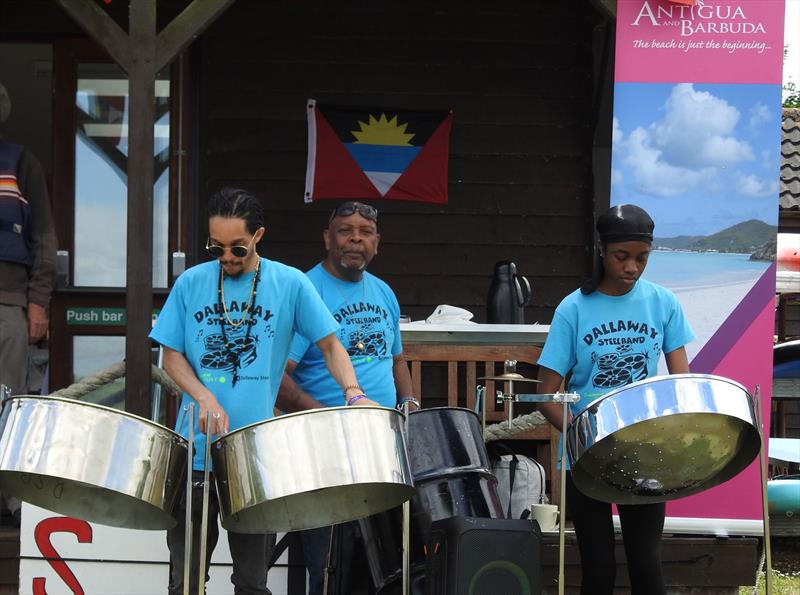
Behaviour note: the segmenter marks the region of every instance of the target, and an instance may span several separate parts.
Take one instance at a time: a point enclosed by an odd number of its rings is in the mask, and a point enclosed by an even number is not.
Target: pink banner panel
[[[666,82],[780,84],[782,73],[784,0],[699,0],[692,6],[665,0],[619,0],[617,4],[617,27],[616,82]]]
[[[774,325],[774,301],[769,301],[749,327],[710,373],[732,379],[740,383],[753,395],[758,385],[761,392],[762,426],[766,436],[769,432],[772,373],[772,336]],[[727,482],[699,494],[668,503],[667,515],[673,517],[688,517],[761,520],[763,516],[760,486],[760,467],[757,459],[749,467]],[[771,271],[766,274],[773,276]]]
[[[778,189],[780,162],[780,100],[785,0],[697,0],[691,4],[665,0],[618,0],[611,189],[611,204],[635,203],[651,213],[656,224],[653,250],[643,277],[674,291],[697,338],[686,347],[692,373],[724,376],[742,384],[753,395],[759,386],[764,435],[768,435],[772,379],[776,267],[766,248],[774,244],[778,228]],[[679,527],[685,518],[693,521],[691,532],[758,532],[763,515],[759,460],[755,460],[733,479],[702,493],[668,502],[667,515]]]

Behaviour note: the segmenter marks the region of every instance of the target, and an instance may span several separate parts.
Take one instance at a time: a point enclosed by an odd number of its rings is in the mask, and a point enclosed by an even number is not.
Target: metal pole
[[[511,398],[507,400],[508,404],[508,416],[507,427],[510,429],[512,425],[514,402],[514,386],[513,381],[508,381],[508,393]],[[516,373],[517,360],[505,360],[504,365],[504,374]]]
[[[410,500],[406,500],[402,506],[402,520],[403,524],[402,533],[403,552],[402,561],[402,589],[403,595],[410,595],[410,504]],[[403,412],[405,420],[406,440],[408,445],[408,431],[409,403],[407,400],[403,405]]]
[[[563,407],[561,463],[561,471],[559,511],[559,558],[558,581],[558,595],[564,595],[565,590],[564,579],[565,553],[565,503],[566,481],[566,458],[564,455],[566,451],[566,443],[568,412],[568,402],[565,398],[563,402]]]
[[[766,595],[772,595],[771,540],[769,522],[767,476],[768,471],[767,462],[767,454],[766,441],[764,437],[762,413],[760,394],[760,385],[756,385],[754,400],[759,433],[761,441],[759,457],[762,500],[763,528],[764,535],[765,559],[765,591]]]
[[[153,388],[152,407],[151,420],[156,423],[158,423],[161,406],[162,390],[162,386],[160,383],[156,382]],[[164,357],[163,346],[159,345],[156,365],[159,369],[163,369],[163,359]]]
[[[325,559],[325,565],[323,569],[323,595],[339,595],[340,590],[334,582],[336,577],[334,563],[341,563],[341,543],[337,550],[337,539],[340,539],[339,525],[332,525],[330,528],[330,534],[328,550]],[[340,559],[334,560],[335,556]]]
[[[210,489],[210,467],[209,463],[210,455],[210,447],[212,435],[212,428],[211,424],[212,416],[210,410],[207,414],[205,451],[204,458],[204,476],[201,525],[200,546],[200,550],[199,554],[200,558],[199,569],[198,594],[201,595],[205,594],[206,570],[206,552],[208,521],[208,513]]]
[[[476,391],[479,399],[480,399],[481,411],[482,435],[483,439],[486,440],[486,386],[478,386]]]
[[[183,595],[190,595],[190,577],[193,535],[192,510],[192,495],[193,455],[194,433],[194,403],[188,404],[188,436],[189,450],[187,458],[186,500],[185,513],[186,511],[185,528],[185,543],[183,591]]]
[[[513,414],[514,398],[513,399],[514,392],[513,381],[508,381],[509,389],[509,394],[513,398],[507,399],[509,409],[508,410],[508,416],[507,427],[510,429],[512,425]]]

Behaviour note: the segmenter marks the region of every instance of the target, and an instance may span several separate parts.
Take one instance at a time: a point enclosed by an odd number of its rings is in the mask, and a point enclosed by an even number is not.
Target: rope
[[[79,399],[89,393],[126,375],[125,374],[126,365],[124,361],[112,365],[105,369],[83,378],[78,382],[50,394],[50,396],[74,399]],[[169,392],[176,395],[181,394],[181,391],[172,378],[163,370],[151,364],[151,370],[152,378]]]
[[[548,423],[540,412],[537,411],[532,413],[517,417],[512,420],[510,427],[507,421],[502,422],[485,427],[484,440],[487,442],[505,439],[510,437],[516,434],[531,430],[540,425]]]

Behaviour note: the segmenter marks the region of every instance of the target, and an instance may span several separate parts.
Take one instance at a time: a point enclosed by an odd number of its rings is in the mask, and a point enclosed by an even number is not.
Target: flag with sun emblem
[[[306,178],[305,203],[318,199],[383,199],[405,200],[447,204],[449,139],[452,122],[452,111],[427,112],[381,108],[355,108],[321,105],[310,98],[307,103],[308,127],[308,156]]]

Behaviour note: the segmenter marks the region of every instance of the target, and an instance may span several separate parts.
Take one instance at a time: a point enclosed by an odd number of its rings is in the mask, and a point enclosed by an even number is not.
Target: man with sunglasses
[[[374,401],[385,407],[394,407],[408,401],[413,411],[419,404],[412,398],[411,376],[403,356],[399,325],[400,308],[393,291],[385,282],[365,270],[377,253],[380,237],[377,227],[378,212],[373,206],[356,201],[350,201],[339,205],[331,213],[323,238],[327,254],[323,261],[306,273],[339,325],[337,336],[347,350],[357,374],[359,382]],[[310,408],[341,405],[335,385],[325,371],[322,353],[305,338],[296,336],[291,346],[288,364],[279,395],[278,406],[285,411],[296,411]],[[330,541],[330,527],[301,532],[309,578],[309,595],[322,594],[325,562]],[[349,572],[354,540],[353,523],[340,525],[342,546],[338,572],[342,579],[341,593],[348,593]]]
[[[209,226],[208,251],[216,260],[191,267],[177,279],[150,335],[164,347],[164,367],[183,391],[182,412],[192,401],[198,406],[194,426],[193,552],[199,552],[205,441],[250,424],[261,422],[273,416],[273,408],[293,337],[297,332],[318,348],[335,385],[339,387],[339,405],[372,404],[358,384],[349,356],[335,336],[338,326],[307,277],[294,268],[260,257],[255,249],[265,232],[262,209],[258,199],[244,190],[226,188],[212,195],[208,206]],[[232,581],[235,593],[266,594],[267,566],[275,535],[227,533],[233,564]],[[181,510],[177,511],[178,526],[168,531],[167,540],[170,553],[170,595],[183,593],[185,497],[181,499]],[[211,497],[205,574],[218,538],[218,499]],[[193,556],[190,591],[198,592],[199,556]],[[176,431],[187,437],[189,420],[179,415]]]

